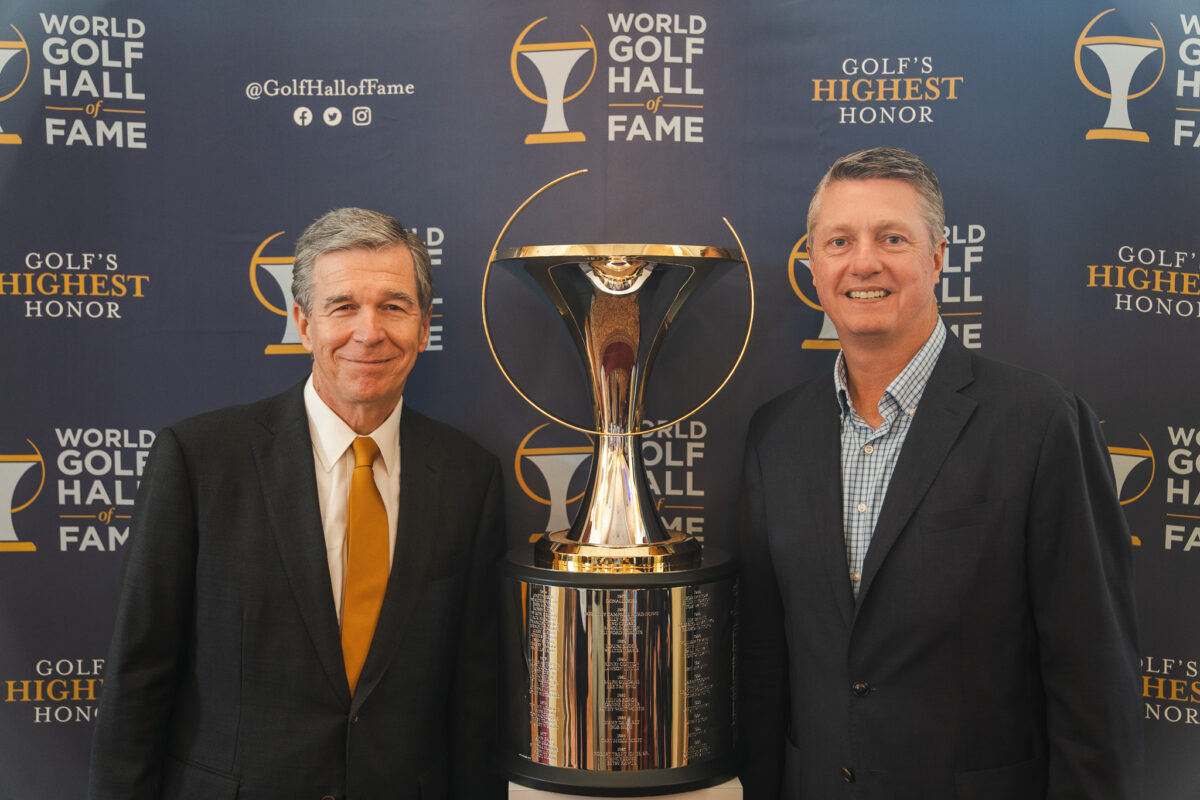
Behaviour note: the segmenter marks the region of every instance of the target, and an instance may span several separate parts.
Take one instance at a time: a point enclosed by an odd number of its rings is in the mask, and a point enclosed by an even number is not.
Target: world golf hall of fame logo
[[[30,58],[28,45],[15,25],[9,25],[17,38],[0,41],[0,144],[21,144],[21,137],[17,134],[3,131],[2,104],[17,94],[25,84],[30,70]],[[25,61],[23,71],[19,65],[21,60]],[[0,37],[4,32],[0,31]]]
[[[1104,139],[1143,142],[1149,142],[1148,132],[1133,129],[1128,110],[1129,101],[1144,96],[1160,81],[1165,67],[1165,47],[1161,34],[1153,23],[1148,23],[1156,38],[1149,38],[1130,35],[1092,34],[1093,27],[1104,17],[1114,10],[1110,8],[1094,17],[1084,28],[1076,42],[1074,52],[1074,63],[1077,76],[1084,86],[1092,93],[1109,100],[1108,114],[1103,127],[1089,130],[1086,135],[1087,141]],[[1097,56],[1107,75],[1109,91],[1098,88],[1089,78],[1083,66],[1082,50],[1086,49]],[[1140,65],[1157,51],[1160,63],[1153,79],[1139,88],[1133,87],[1133,80]]]
[[[523,493],[534,502],[549,508],[549,514],[544,528],[532,534],[531,539],[536,538],[544,532],[552,532],[567,529],[571,524],[568,507],[582,498],[586,488],[580,487],[575,496],[570,496],[572,484],[577,475],[581,473],[580,467],[593,453],[592,439],[581,434],[573,434],[578,438],[587,440],[581,444],[552,446],[531,445],[531,440],[553,423],[544,423],[531,430],[521,441],[517,447],[514,459],[514,474]],[[531,486],[525,472],[527,462],[534,467],[543,479],[545,496]],[[560,434],[567,429],[558,428]]]
[[[584,142],[586,138],[583,132],[571,130],[566,121],[564,107],[583,93],[593,80],[597,67],[597,53],[594,39],[585,26],[579,25],[586,38],[566,41],[531,43],[526,41],[526,37],[537,26],[549,18],[542,17],[529,24],[517,37],[510,54],[510,67],[512,78],[522,93],[533,102],[546,106],[541,132],[527,134],[525,144]],[[568,81],[577,63],[590,52],[591,64],[587,79],[568,96]],[[530,89],[521,74],[522,57],[532,64],[540,76],[546,95],[540,96]]]
[[[286,232],[280,231],[264,239],[255,251],[250,263],[250,284],[256,298],[268,310],[274,314],[282,316],[285,320],[283,333],[279,343],[266,345],[263,353],[269,355],[290,354],[307,354],[308,352],[301,343],[295,320],[290,311],[293,304],[293,297],[291,288],[293,256],[263,256],[264,251],[271,242]],[[259,283],[259,267],[274,280],[283,298],[282,307],[272,303],[264,294]]]
[[[809,307],[822,314],[823,319],[818,336],[812,339],[805,339],[802,343],[802,349],[840,349],[840,342],[835,328],[828,315],[816,300],[810,298],[801,287],[802,282],[809,283],[810,267],[808,253],[806,247],[807,233],[796,242],[789,255],[788,266],[789,282],[795,294]],[[798,273],[806,277],[798,277]]]
[[[1108,449],[1119,501],[1122,506],[1129,506],[1143,497],[1151,487],[1156,473],[1156,461],[1154,452],[1145,436],[1140,433],[1136,433],[1136,440],[1125,431],[1115,429],[1105,424],[1105,434],[1110,443]],[[1140,546],[1142,542],[1135,534],[1132,538],[1133,545]],[[1115,439],[1119,444],[1111,444]]]
[[[45,485],[46,473],[44,460],[40,451],[31,440],[25,439],[31,449],[32,453],[0,453],[0,510],[0,553],[25,552],[37,551],[34,543],[21,540],[18,536],[14,522],[16,515],[27,508],[37,499]],[[29,496],[23,498],[18,496],[18,489],[24,477],[36,465],[40,470],[40,475],[36,487]],[[32,482],[26,481],[26,487]]]

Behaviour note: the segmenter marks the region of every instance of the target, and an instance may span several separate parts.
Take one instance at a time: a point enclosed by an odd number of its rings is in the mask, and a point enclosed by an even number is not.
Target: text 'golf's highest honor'
[[[503,568],[505,672],[503,730],[505,766],[514,781],[562,792],[616,795],[676,792],[717,782],[733,774],[736,574],[729,557],[683,533],[666,531],[656,511],[641,462],[642,402],[647,373],[668,326],[686,300],[716,266],[742,262],[736,253],[713,247],[617,244],[522,247],[496,251],[495,261],[530,276],[552,300],[569,329],[590,377],[594,414],[594,450],[588,486],[571,529],[546,534],[533,545],[511,552]]]

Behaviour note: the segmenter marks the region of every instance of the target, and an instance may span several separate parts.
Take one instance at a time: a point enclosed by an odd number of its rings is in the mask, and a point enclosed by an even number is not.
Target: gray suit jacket
[[[850,589],[843,531],[840,467],[840,413],[831,375],[811,381],[764,406],[751,423],[746,459],[740,540],[744,565],[741,682],[745,798],[1005,799],[1141,797],[1142,742],[1130,536],[1115,494],[1106,446],[1087,405],[1046,377],[972,355],[953,337],[948,337],[902,449],[868,550],[857,602]]]
[[[458,432],[405,407],[401,419],[402,470],[397,542],[389,583],[374,638],[353,699],[345,675],[315,485],[313,456],[301,384],[276,397],[191,418],[159,433],[139,488],[124,566],[119,607],[95,735],[89,795],[93,800],[151,798],[339,798],[485,798],[502,796],[504,784],[485,767],[494,734],[496,639],[494,566],[504,549],[502,482],[498,460]]]

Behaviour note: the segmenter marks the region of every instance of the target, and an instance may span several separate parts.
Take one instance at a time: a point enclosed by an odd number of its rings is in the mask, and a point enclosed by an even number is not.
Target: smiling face
[[[355,249],[321,253],[313,262],[312,311],[307,316],[297,303],[293,310],[302,344],[313,353],[313,382],[318,394],[333,411],[360,434],[369,433],[385,420],[399,402],[407,378],[419,354],[427,348],[431,319],[419,307],[413,258],[403,244],[376,250]]]
[[[920,349],[933,329],[938,314],[934,289],[940,276],[946,245],[944,237],[931,243],[920,195],[908,182],[887,178],[833,180],[823,190],[808,239],[809,257],[814,284],[822,306],[836,327],[844,349],[870,349],[908,360]]]

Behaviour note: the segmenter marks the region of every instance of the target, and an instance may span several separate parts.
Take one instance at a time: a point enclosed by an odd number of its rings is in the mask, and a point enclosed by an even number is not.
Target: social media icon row
[[[372,108],[365,106],[355,106],[350,113],[351,123],[356,126],[366,126],[372,123]],[[321,111],[318,119],[326,125],[332,127],[340,125],[343,120],[343,112],[338,107],[330,106]],[[306,127],[313,123],[318,117],[311,109],[305,106],[299,106],[293,112],[293,120],[299,127]]]

